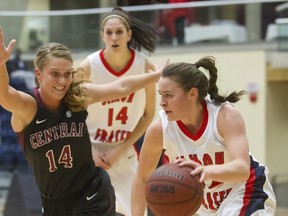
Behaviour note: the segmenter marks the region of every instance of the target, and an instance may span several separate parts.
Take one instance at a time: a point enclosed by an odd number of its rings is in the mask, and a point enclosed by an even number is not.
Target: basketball
[[[146,185],[145,192],[148,208],[157,216],[190,216],[197,212],[201,204],[203,197],[203,185],[199,181],[199,176],[193,176],[189,173],[192,171],[192,167],[181,167],[177,164],[170,163],[161,166],[154,171],[148,181]]]

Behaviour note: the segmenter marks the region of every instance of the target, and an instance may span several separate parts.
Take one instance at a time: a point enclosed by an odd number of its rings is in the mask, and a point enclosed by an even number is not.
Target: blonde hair
[[[91,80],[76,80],[78,81],[73,80],[68,91],[67,92],[64,98],[64,103],[68,106],[71,111],[76,112],[84,110],[87,106],[87,102],[89,99],[87,96],[85,87],[83,87],[83,83],[92,82]],[[77,70],[73,72],[73,78],[75,75],[75,73],[83,73],[84,71],[84,69],[82,68],[78,68]]]
[[[34,60],[34,67],[40,69],[38,70],[42,70],[46,65],[49,60],[49,56],[55,57],[57,58],[61,58],[65,59],[69,61],[73,64],[73,60],[72,56],[71,51],[68,47],[60,43],[50,42],[52,43],[49,43],[40,47],[37,52],[36,56]],[[39,87],[39,82],[35,76],[35,82],[37,87]]]
[[[74,78],[76,73],[79,73],[79,77],[80,76],[84,74],[84,69],[82,68],[77,68],[79,69],[73,71],[73,80],[63,100],[64,102],[68,107],[71,111],[76,112],[86,109],[87,100],[86,91],[85,87],[83,87],[83,83],[88,82],[92,82],[88,80],[75,81]],[[34,67],[39,69],[42,70],[45,66],[49,60],[48,56],[52,56],[58,58],[63,58],[70,61],[73,65],[73,60],[72,56],[71,51],[68,47],[62,44],[53,42],[47,44],[40,47],[36,55],[36,57],[34,61]],[[39,83],[35,76],[35,81],[37,86],[39,87]]]

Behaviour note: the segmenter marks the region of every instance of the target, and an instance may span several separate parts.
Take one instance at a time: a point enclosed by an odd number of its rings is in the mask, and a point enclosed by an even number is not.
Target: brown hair
[[[227,96],[223,96],[218,93],[218,88],[216,84],[218,75],[217,74],[218,70],[215,66],[215,59],[210,56],[199,59],[195,64],[187,63],[173,63],[167,66],[162,73],[162,77],[169,77],[175,82],[186,92],[190,91],[192,87],[198,88],[199,100],[200,101],[204,100],[208,93],[211,99],[217,103],[223,103],[227,101],[234,103],[241,99],[239,98],[247,92],[245,91],[241,91],[237,92],[235,91],[231,93]],[[201,67],[209,71],[210,78],[208,79],[206,75],[199,69]]]
[[[126,26],[127,30],[132,30],[132,37],[130,41],[128,42],[128,46],[140,51],[142,47],[148,51],[150,52],[154,52],[156,47],[156,41],[157,37],[159,34],[155,29],[138,19],[132,16],[127,12],[120,8],[120,7],[117,6],[113,8],[111,12],[107,13],[104,17],[102,23],[102,27],[101,31],[103,31],[103,29],[107,20],[111,18],[119,17],[120,21]]]

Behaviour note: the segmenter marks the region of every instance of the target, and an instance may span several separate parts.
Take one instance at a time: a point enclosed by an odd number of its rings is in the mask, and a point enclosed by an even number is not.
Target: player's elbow
[[[144,111],[142,118],[142,120],[146,121],[147,122],[147,126],[151,124],[154,118],[155,112],[155,108],[154,110]]]
[[[238,170],[241,170],[241,174],[240,177],[242,181],[247,181],[249,179],[250,173],[250,168],[249,164],[244,163],[240,166],[242,167]]]

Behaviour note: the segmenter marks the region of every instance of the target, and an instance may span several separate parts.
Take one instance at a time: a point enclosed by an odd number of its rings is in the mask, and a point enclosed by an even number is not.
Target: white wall
[[[19,46],[24,50],[29,50],[28,45],[29,47],[29,30],[34,29],[38,32],[38,36],[41,41],[43,41],[48,42],[49,40],[48,35],[49,37],[49,17],[45,16],[26,16],[23,21],[21,37],[18,46]],[[27,0],[28,2],[26,6],[25,10],[30,11],[45,11],[49,10],[49,0]]]
[[[287,96],[288,90],[288,82],[284,82],[280,83],[268,83],[267,88],[267,105],[266,103],[267,110],[267,120],[266,124],[267,128],[266,134],[267,140],[267,156],[268,162],[270,169],[270,173],[275,174],[285,174],[285,179],[288,179],[288,165],[287,167],[288,161],[288,100]],[[282,177],[280,179],[284,180]]]

